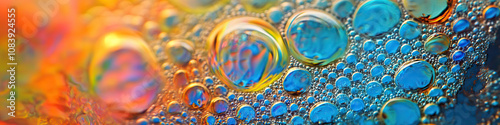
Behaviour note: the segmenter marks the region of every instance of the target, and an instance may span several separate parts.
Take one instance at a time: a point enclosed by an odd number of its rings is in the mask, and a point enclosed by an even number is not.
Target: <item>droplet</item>
[[[194,51],[194,46],[192,42],[187,40],[177,39],[179,40],[175,40],[169,41],[166,45],[165,49],[165,53],[168,58],[172,63],[180,65],[186,65],[192,59],[192,55]]]
[[[333,122],[338,114],[338,108],[334,105],[331,103],[325,102],[322,102],[315,104],[313,108],[310,109],[309,115],[311,122],[320,124],[329,123]]]
[[[371,68],[370,73],[373,77],[382,76],[385,71],[385,68],[383,66],[379,65],[375,65],[375,66]]]
[[[463,38],[459,40],[458,45],[458,46],[463,47],[467,47],[470,43],[471,41],[465,38]]]
[[[338,16],[342,18],[348,17],[352,12],[354,8],[354,6],[351,0],[339,0],[335,1],[332,5],[333,5],[332,8],[334,13]]]
[[[401,12],[397,4],[390,0],[370,0],[363,3],[359,6],[354,14],[353,25],[354,27],[359,33],[366,34],[369,36],[376,36],[386,32],[393,28],[399,21],[401,17]]]
[[[198,83],[191,83],[190,85],[186,87],[183,91],[182,97],[185,104],[189,107],[193,109],[197,109],[204,108],[208,105],[208,103],[211,99],[211,98],[208,92],[210,91],[203,85]]]
[[[358,98],[354,98],[350,103],[351,109],[354,111],[361,111],[364,107],[364,103],[362,99]]]
[[[97,48],[93,52],[89,67],[89,78],[91,93],[94,94],[101,99],[104,104],[110,106],[109,111],[116,111],[132,113],[138,113],[147,109],[155,100],[162,87],[163,83],[161,79],[160,67],[156,65],[156,60],[154,55],[144,40],[135,32],[127,30],[121,30],[105,34],[96,44]]]
[[[227,125],[237,125],[237,123],[236,119],[235,119],[232,117],[228,117],[226,121]]]
[[[419,25],[416,21],[410,20],[408,20],[404,22],[403,23],[400,27],[399,32],[400,36],[406,39],[414,39],[418,37],[421,33],[420,28],[419,30]]]
[[[399,98],[395,98],[386,102],[383,106],[380,113],[379,118],[381,118],[385,124],[391,125],[412,124],[417,124],[419,123],[420,115],[420,110],[417,104],[407,99]]]
[[[366,90],[365,90],[368,95],[372,97],[376,97],[382,93],[383,89],[382,85],[378,82],[376,81],[373,81],[369,82],[366,86]]]
[[[344,55],[344,54],[349,43],[348,42],[347,34],[345,28],[341,22],[334,17],[324,12],[316,10],[303,10],[293,15],[288,21],[285,27],[286,35],[286,40],[288,48],[293,56],[298,60],[303,63],[310,65],[314,65],[323,66],[328,64]]]
[[[464,31],[468,29],[469,29],[471,24],[470,23],[467,19],[461,18],[463,19],[458,19],[453,22],[453,30],[455,33],[459,33]]]
[[[350,79],[344,76],[341,77],[337,78],[337,80],[335,82],[336,87],[340,89],[350,87],[351,83],[351,81],[349,80]]]
[[[201,13],[210,12],[216,10],[220,8],[229,2],[229,0],[168,0],[169,3],[177,8],[186,12],[193,13]]]
[[[286,114],[287,112],[287,108],[286,104],[285,104],[282,102],[277,102],[273,104],[271,108],[271,113],[272,117],[275,117]]]
[[[214,116],[210,115],[206,115],[205,117],[204,115],[204,123],[203,121],[204,125],[214,125],[216,121],[216,118]]]
[[[217,97],[215,98],[211,101],[212,111],[213,109],[214,113],[218,114],[222,114],[226,112],[227,110],[228,112],[229,105],[227,100],[223,98]]]
[[[171,101],[167,106],[167,112],[173,114],[177,114],[181,113],[182,108],[179,102],[175,101]]]
[[[464,60],[465,54],[463,51],[459,50],[455,51],[452,55],[452,59],[455,61],[461,61],[463,58]]]
[[[448,50],[450,44],[450,40],[448,36],[444,34],[440,33],[436,34],[434,34],[426,40],[425,44],[424,46],[425,50],[429,51],[432,54],[440,54]]]
[[[424,88],[428,86],[434,80],[435,76],[435,71],[431,64],[423,60],[412,60],[405,63],[399,67],[396,73],[395,82],[396,85],[401,88],[405,90],[411,90]]]
[[[219,79],[229,87],[236,90],[243,91],[257,91],[267,86],[279,78],[282,74],[281,72],[287,67],[289,60],[288,54],[285,45],[282,40],[278,31],[270,24],[260,19],[252,17],[239,17],[227,20],[215,27],[208,37],[207,40],[209,52],[209,62],[211,69]]]
[[[247,123],[248,123],[255,118],[255,113],[256,113],[254,109],[251,106],[247,105],[241,105],[238,109],[236,115],[237,113],[237,118],[240,120],[242,120],[246,122]]]
[[[385,47],[386,51],[386,52],[390,54],[395,53],[399,50],[400,44],[400,42],[398,40],[392,39],[388,41],[387,41],[384,47]]]
[[[172,83],[178,88],[182,88],[188,85],[189,83],[189,77],[187,71],[183,70],[179,70],[175,72],[173,77],[173,81]]]
[[[431,104],[427,104],[424,108],[424,113],[427,115],[434,115],[439,114],[439,110],[440,110],[439,106],[433,103],[429,103]]]
[[[421,21],[428,23],[440,23],[445,22],[452,13],[453,6],[455,0],[403,0],[403,4],[404,8],[408,11],[411,16]]]
[[[489,5],[491,6],[486,7],[483,12],[484,13],[482,13],[485,18],[488,19],[492,19],[497,18],[500,14],[500,10],[498,6],[494,5]]]
[[[242,4],[245,9],[245,10],[255,12],[263,12],[271,7],[276,5],[278,2],[278,0],[241,0],[241,6]]]
[[[267,13],[267,17],[274,23],[278,23],[281,22],[282,19],[284,15],[282,11],[277,7],[272,7],[274,8],[269,9]]]
[[[282,84],[283,84],[283,86],[284,90],[290,94],[295,95],[301,94],[307,91],[312,82],[312,76],[310,72],[304,69],[300,68],[292,68],[290,69],[289,69]]]
[[[304,125],[304,121],[305,122],[303,118],[300,116],[293,116],[290,120],[289,124],[294,125]]]

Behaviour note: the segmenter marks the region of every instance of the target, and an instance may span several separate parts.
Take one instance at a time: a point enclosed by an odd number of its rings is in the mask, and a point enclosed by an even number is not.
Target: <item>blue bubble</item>
[[[291,68],[286,75],[284,80],[282,84],[283,84],[284,90],[289,93],[295,95],[301,94],[307,91],[312,82],[312,74],[308,71],[304,69],[300,68]]]
[[[395,53],[397,52],[400,46],[400,42],[397,40],[392,39],[388,41],[387,42],[385,45],[386,52],[390,54]]]
[[[385,71],[385,68],[383,66],[379,65],[375,65],[375,66],[371,68],[370,72],[373,77],[381,76]]]
[[[462,51],[460,50],[458,50],[454,52],[452,56],[452,58],[454,61],[458,61],[462,60],[465,56],[465,53]]]
[[[355,72],[357,73],[353,73],[352,77],[353,81],[359,81],[363,79],[363,74],[359,72]]]
[[[300,116],[293,116],[290,120],[289,124],[294,125],[304,125],[304,121],[305,122],[303,118]]]
[[[236,119],[232,118],[234,117],[229,117],[228,119],[227,117],[226,123],[227,121],[227,125],[236,125],[237,123]]]
[[[258,95],[257,93],[256,99],[259,100],[263,100],[264,98],[264,96],[263,95],[259,93]]]
[[[382,93],[382,88],[383,90],[382,86],[379,82],[375,81],[372,81],[366,85],[366,90],[365,90],[368,95],[372,97],[376,97]]]
[[[388,0],[370,0],[361,4],[357,9],[353,17],[353,25],[356,31],[360,33],[366,34],[370,36],[376,36],[388,31],[394,27],[399,21],[401,17],[401,13],[399,8],[397,4],[392,1]]]
[[[283,13],[280,9],[279,11],[279,8],[272,8],[268,10],[268,17],[271,21],[275,23],[279,23],[283,17],[284,14]]]
[[[398,68],[397,72],[396,73],[395,82],[397,86],[405,90],[412,90],[417,89],[424,88],[430,84],[434,79],[435,72],[433,67],[432,66],[432,65],[425,61],[421,60],[412,60],[408,62],[407,62]]]
[[[454,65],[451,69],[452,72],[458,72],[460,69],[460,65]]]
[[[400,36],[406,39],[414,39],[418,37],[421,33],[420,29],[419,28],[418,29],[419,25],[416,21],[410,20],[406,20],[408,21],[402,22],[404,23],[400,26],[399,33]]]
[[[213,111],[218,114],[225,113],[227,110],[228,112],[229,106],[229,105],[227,101],[224,99],[219,97],[213,100],[212,101],[211,105],[213,106]]]
[[[136,121],[137,125],[149,125],[149,124],[148,120],[144,119],[145,118],[141,118]]]
[[[391,82],[392,81],[392,77],[389,75],[384,75],[382,78],[382,82],[383,84],[387,84]]]
[[[377,57],[377,61],[381,62],[385,60],[386,59],[386,55],[384,54],[379,54]]]
[[[470,25],[470,22],[466,19],[459,19],[453,22],[453,27],[452,27],[454,32],[458,33],[466,30],[469,29]]]
[[[310,95],[307,99],[307,102],[310,103],[314,103],[315,102],[315,98],[311,96]]]
[[[338,108],[334,105],[331,103],[326,102],[323,102],[316,104],[311,110],[309,113],[309,117],[311,121],[311,122],[321,124],[327,123],[331,123],[335,120],[334,116],[335,118],[338,114]]]
[[[465,47],[469,45],[470,44],[470,40],[466,39],[467,38],[463,38],[459,40],[458,45],[458,46],[463,47]]]
[[[419,123],[420,115],[420,110],[417,104],[407,99],[397,98],[387,101],[382,107],[380,115],[384,123],[390,125],[417,124]]]
[[[364,106],[364,103],[362,99],[358,98],[354,98],[350,103],[351,109],[354,111],[359,111],[363,110]]]
[[[424,108],[424,113],[427,115],[434,115],[439,114],[439,110],[440,110],[439,106],[435,104],[427,104]]]
[[[337,94],[336,99],[337,103],[342,104],[347,104],[345,103],[349,102],[349,97],[345,94],[342,93],[338,95]]]
[[[448,59],[447,57],[440,57],[438,60],[439,63],[446,63]]]
[[[360,70],[363,69],[365,68],[363,67],[365,67],[363,63],[360,62],[356,64],[356,69]]]
[[[351,53],[352,54],[348,54],[346,57],[346,61],[348,64],[352,64],[356,63],[357,59],[356,55],[355,55]]]
[[[216,118],[214,116],[210,115],[206,116],[205,116],[204,120],[205,118],[205,123],[208,125],[214,125],[216,121]]]
[[[326,87],[327,90],[331,90],[335,88],[334,87],[332,84],[327,84]]]
[[[335,2],[334,1],[332,8],[334,13],[338,16],[342,18],[348,17],[352,12],[354,8],[354,7],[353,3],[349,0],[339,0]]]
[[[297,104],[293,103],[290,105],[290,111],[293,111],[291,112],[296,111],[297,111],[299,107],[298,106]]]
[[[172,114],[176,114],[181,113],[182,108],[181,107],[180,103],[177,102],[177,101],[173,101],[169,103],[167,107],[167,112]]]
[[[443,91],[441,89],[437,88],[433,88],[429,91],[428,96],[433,97],[437,97],[443,95]]]
[[[492,19],[497,18],[500,14],[500,10],[497,6],[493,5],[492,5],[490,6],[489,6],[486,8],[485,9],[483,12],[483,16],[487,19]]]
[[[285,104],[281,102],[277,102],[273,104],[271,108],[271,115],[272,117],[276,117],[284,114],[287,113],[287,108],[286,104]]]
[[[466,12],[468,9],[467,5],[461,3],[459,4],[458,4],[456,8],[456,12]]]
[[[366,51],[371,51],[375,50],[376,45],[372,40],[368,40],[364,42],[363,46],[363,50]]]
[[[406,54],[410,52],[412,48],[411,46],[407,44],[403,44],[401,47],[400,51],[402,52],[400,53]]]
[[[254,109],[251,106],[247,105],[243,105],[239,107],[236,114],[237,114],[237,118],[240,120],[242,120],[246,122],[247,123],[248,123],[255,118],[255,113],[256,113]]]
[[[351,83],[351,81],[349,80],[350,79],[344,76],[341,77],[337,78],[337,80],[335,82],[336,87],[340,89],[344,88],[345,87],[350,87]]]

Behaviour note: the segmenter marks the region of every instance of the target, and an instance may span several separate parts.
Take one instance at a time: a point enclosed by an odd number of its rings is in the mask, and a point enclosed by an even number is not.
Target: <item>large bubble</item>
[[[386,32],[390,30],[400,21],[401,16],[401,12],[397,4],[390,0],[370,0],[363,3],[359,6],[354,14],[353,23],[354,28],[360,33],[366,34],[369,36],[376,36]]]

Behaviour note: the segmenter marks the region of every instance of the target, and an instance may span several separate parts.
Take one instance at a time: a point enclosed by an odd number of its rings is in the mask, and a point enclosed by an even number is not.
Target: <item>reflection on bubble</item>
[[[294,125],[304,125],[304,121],[305,122],[303,118],[300,116],[294,116],[290,119],[289,124]]]
[[[324,102],[319,102],[321,103],[317,103],[314,107],[310,109],[309,115],[311,122],[319,124],[330,123],[334,121],[336,116],[338,115],[338,108],[334,105],[332,103]]]
[[[238,109],[236,115],[237,113],[237,118],[240,120],[242,120],[246,122],[247,123],[248,123],[255,118],[255,113],[256,113],[254,109],[251,106],[247,105],[241,105]]]
[[[137,113],[146,110],[153,102],[161,88],[161,80],[159,71],[159,67],[155,65],[156,61],[155,57],[148,46],[142,38],[137,34],[135,32],[123,30],[109,33],[104,35],[97,43],[89,66],[89,77],[91,92],[100,98],[111,110],[124,111],[130,113]]]
[[[452,28],[454,32],[459,33],[464,31],[468,29],[469,29],[471,24],[470,23],[467,19],[465,19],[461,18],[463,19],[458,19],[453,22],[453,26]]]
[[[281,102],[277,102],[273,104],[271,108],[271,113],[272,117],[275,117],[286,114],[287,112],[287,107],[285,103]]]
[[[277,4],[278,0],[241,0],[241,3],[245,9],[245,10],[253,12],[262,12]]]
[[[223,98],[217,97],[215,98],[211,101],[212,110],[216,113],[219,114],[225,113],[228,110],[229,106],[228,101]]]
[[[381,110],[381,112],[379,116],[383,121],[386,124],[390,125],[394,125],[411,124],[411,125],[420,123],[419,122],[420,114],[420,110],[417,104],[407,99],[400,98],[396,98],[388,101],[384,104]]]
[[[210,115],[205,115],[203,119],[204,119],[202,123],[205,125],[215,125],[216,119],[214,116]]]
[[[420,28],[419,30],[419,25],[416,21],[410,20],[406,20],[408,21],[402,22],[404,23],[400,26],[399,33],[400,36],[406,39],[413,39],[418,37],[421,33]]]
[[[220,8],[229,2],[229,0],[168,0],[170,4],[181,10],[192,13],[201,13],[208,12],[216,10]]]
[[[435,71],[431,64],[425,61],[421,60],[412,60],[410,61],[405,63],[399,67],[395,75],[396,75],[395,80],[395,84],[399,87],[405,90],[412,90],[424,88],[428,86],[434,79],[435,75]]]
[[[186,65],[191,60],[194,49],[194,46],[192,42],[187,40],[183,40],[179,39],[180,40],[173,40],[168,42],[165,48],[165,53],[168,58],[172,63],[182,65]]]
[[[348,45],[348,41],[347,34],[345,28],[342,23],[332,16],[326,13],[316,10],[303,10],[293,15],[288,21],[286,25],[286,40],[288,48],[293,56],[298,60],[306,64],[324,66],[337,59],[344,55]]]
[[[350,0],[339,0],[335,1],[332,5],[334,6],[332,6],[333,12],[337,14],[339,17],[344,18],[349,16],[352,12],[354,8],[353,2]]]
[[[366,86],[366,90],[365,90],[368,95],[372,97],[376,97],[381,94],[383,90],[382,90],[383,88],[381,84],[379,82],[375,81],[373,81],[369,82]]]
[[[432,54],[440,54],[448,50],[448,49],[450,45],[450,40],[448,36],[444,34],[440,33],[436,33],[438,34],[433,34],[432,36],[427,39],[424,46],[425,50],[429,51]]]
[[[182,95],[182,99],[187,106],[193,109],[198,109],[203,108],[208,105],[208,101],[209,102],[211,98],[208,92],[210,91],[203,85],[198,83],[192,83],[184,89]]]
[[[401,12],[397,4],[390,0],[370,0],[363,3],[359,6],[354,14],[353,23],[354,28],[360,33],[366,34],[370,36],[376,36],[388,31],[396,25],[399,21],[401,17]]]
[[[241,91],[257,91],[267,86],[276,80],[282,75],[281,72],[288,66],[289,58],[285,46],[277,30],[270,24],[260,19],[251,17],[240,17],[227,20],[215,27],[207,39],[207,48],[209,51],[209,62],[212,72],[225,84],[234,89]]]
[[[452,9],[454,4],[453,2],[456,0],[403,0],[403,4],[405,8],[409,13],[412,17],[416,18],[421,21],[428,23],[438,23],[445,22],[452,13]]]
[[[283,82],[283,87],[285,91],[293,95],[296,95],[301,94],[307,91],[312,82],[312,76],[310,72],[304,69],[300,68],[291,68],[286,75],[286,76]]]
[[[494,5],[489,5],[491,6],[486,7],[483,12],[484,13],[482,13],[485,19],[493,19],[497,18],[500,14],[500,8],[498,6]]]

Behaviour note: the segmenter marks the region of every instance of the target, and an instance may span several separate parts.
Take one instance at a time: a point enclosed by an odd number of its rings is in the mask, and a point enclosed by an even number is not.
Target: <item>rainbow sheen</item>
[[[248,123],[252,121],[255,117],[256,113],[254,109],[251,106],[247,105],[241,105],[238,109],[236,113],[237,114],[237,118],[240,120],[245,121],[245,123]]]
[[[287,46],[292,56],[301,62],[310,65],[324,66],[339,58],[343,56],[349,44],[345,27],[339,20],[327,13],[317,10],[308,9],[295,13],[288,21],[285,27],[286,40]]]
[[[304,69],[300,68],[292,68],[290,69],[289,69],[287,74],[286,75],[283,82],[282,82],[284,90],[288,93],[294,95],[298,95],[306,92],[309,88],[312,82],[312,74],[308,71]]]
[[[210,66],[212,71],[224,84],[233,89],[240,91],[257,91],[267,86],[278,79],[282,74],[281,72],[287,67],[289,60],[288,54],[285,46],[277,30],[270,24],[261,19],[250,17],[239,17],[226,20],[215,27],[207,38],[207,46]]]
[[[312,107],[309,113],[309,117],[311,122],[317,124],[331,123],[334,122],[335,118],[338,114],[338,109],[334,104],[327,102],[318,102],[320,103],[316,103],[313,108]]]
[[[432,54],[440,54],[448,50],[450,45],[450,39],[447,35],[440,33],[436,33],[438,34],[434,34],[427,39],[424,45],[424,49]]]
[[[214,113],[218,114],[222,114],[226,112],[227,110],[228,112],[229,105],[227,100],[223,98],[219,97],[215,97],[217,98],[214,98],[211,102],[212,109]]]
[[[383,106],[381,110],[381,112],[379,116],[385,124],[390,125],[401,125],[406,124],[410,125],[417,124],[420,122],[420,110],[417,104],[407,99],[399,98],[395,98],[386,102]]]
[[[185,105],[189,107],[189,108],[196,109],[204,108],[207,106],[211,99],[211,97],[209,94],[210,91],[203,85],[198,83],[192,83],[186,87],[183,91],[182,95],[182,99]]]
[[[171,62],[175,64],[182,65],[186,65],[192,59],[192,55],[194,51],[194,46],[192,42],[187,40],[179,39],[175,40],[173,40],[168,42],[165,47],[165,53],[169,60]]]
[[[413,60],[406,62],[400,66],[396,72],[395,82],[396,86],[405,90],[410,90],[421,89],[427,87],[434,80],[435,76],[435,71],[431,64],[430,65],[427,61],[421,60]]]
[[[220,8],[229,2],[229,0],[168,0],[169,3],[179,9],[186,12],[193,13],[203,13],[212,11],[216,10]]]
[[[162,82],[159,70],[159,66],[156,65],[156,59],[146,42],[135,32],[127,30],[120,30],[105,34],[97,43],[90,61],[88,73],[88,77],[90,82],[90,92],[102,101],[107,106],[109,111],[117,111],[131,113],[137,113],[146,110],[155,100],[162,87]]]
[[[410,20],[406,20],[408,21],[403,22],[399,29],[399,35],[404,38],[407,39],[413,39],[418,37],[421,33],[420,28],[419,30],[419,25],[416,21]]]
[[[396,25],[399,21],[401,17],[401,12],[397,4],[390,0],[370,0],[360,4],[360,5],[355,12],[353,17],[353,25],[356,31],[363,34],[367,34],[369,36],[375,36],[379,35],[388,31]]]
[[[497,18],[500,14],[500,10],[498,6],[494,5],[489,5],[491,6],[486,7],[483,12],[484,13],[482,13],[485,19],[492,19]]]
[[[278,0],[240,0],[241,4],[245,9],[245,10],[253,12],[263,12],[273,6],[277,4],[278,4]]]
[[[412,17],[416,18],[421,21],[429,23],[440,23],[446,21],[451,14],[452,13],[453,3],[454,0],[403,0],[403,5],[404,7],[409,13]]]

